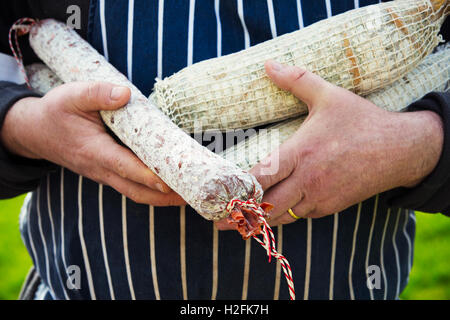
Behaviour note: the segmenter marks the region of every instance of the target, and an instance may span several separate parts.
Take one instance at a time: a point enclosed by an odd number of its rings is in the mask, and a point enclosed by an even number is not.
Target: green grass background
[[[440,215],[433,215],[417,213],[417,229],[415,245],[415,253],[413,266],[409,284],[401,295],[401,299],[450,299],[450,218]],[[0,299],[16,299],[20,290],[22,283],[31,264],[31,260],[21,240],[19,232],[19,214],[24,195],[13,199],[0,201]]]

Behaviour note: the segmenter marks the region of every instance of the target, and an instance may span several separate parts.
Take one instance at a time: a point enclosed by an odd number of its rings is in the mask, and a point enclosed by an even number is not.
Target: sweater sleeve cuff
[[[440,212],[446,215],[450,216],[450,118],[450,92],[443,93],[433,92],[407,107],[407,111],[420,111],[427,110],[435,112],[441,116],[443,122],[444,134],[444,138],[443,147],[440,159],[437,165],[431,173],[420,184],[413,188],[399,188],[388,191],[383,195],[388,205],[395,207],[399,207],[431,213],[435,213]]]
[[[0,143],[0,198],[12,197],[28,191],[32,190],[37,186],[39,179],[45,175],[50,171],[56,168],[56,165],[44,160],[31,159],[15,155],[11,153]],[[26,97],[40,97],[41,95],[27,88],[26,85],[18,85],[14,83],[4,81],[0,81],[0,129],[2,128],[6,115],[10,108],[19,100]]]

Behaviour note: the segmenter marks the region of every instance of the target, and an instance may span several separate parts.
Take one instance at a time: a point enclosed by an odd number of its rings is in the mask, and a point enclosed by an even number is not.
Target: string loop
[[[11,27],[9,31],[8,38],[10,48],[18,65],[20,69],[23,74],[27,86],[31,89],[31,84],[30,86],[29,80],[24,67],[22,53],[18,41],[18,37],[29,33],[32,26],[34,24],[38,21],[31,18],[26,18],[21,18],[16,21]],[[14,35],[14,44],[12,39]],[[15,47],[17,49],[17,53],[16,51]]]
[[[255,199],[250,199],[246,201],[241,200],[237,199],[232,199],[228,204],[226,209],[229,213],[236,207],[250,209],[258,218],[258,222],[262,223],[262,231],[261,229],[262,240],[255,235],[253,237],[266,251],[269,258],[269,264],[272,256],[279,261],[284,273],[287,284],[289,289],[290,299],[295,301],[295,293],[293,280],[291,268],[289,263],[287,259],[281,254],[277,252],[276,247],[275,238],[272,230],[270,226],[267,222],[265,218],[266,214],[264,211]]]

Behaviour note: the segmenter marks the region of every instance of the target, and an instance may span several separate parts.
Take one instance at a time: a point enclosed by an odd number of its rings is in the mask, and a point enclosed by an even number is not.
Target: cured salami
[[[48,19],[36,23],[31,27],[29,41],[34,51],[58,76],[63,82],[84,81],[106,81],[131,88],[131,97],[129,103],[123,108],[116,111],[100,111],[102,118],[107,126],[148,166],[200,214],[209,220],[219,220],[229,215],[226,209],[229,202],[234,199],[246,200],[253,199],[260,201],[263,193],[261,187],[254,176],[237,168],[234,164],[223,159],[202,146],[174,124],[155,106],[122,74],[109,63],[74,31],[63,24],[54,20]],[[253,228],[248,232],[254,232]]]
[[[438,34],[441,26],[450,11],[450,2],[446,0],[400,0],[385,2],[352,10],[317,22],[299,30],[279,36],[241,51],[193,64],[164,79],[159,79],[155,85],[152,95],[161,110],[170,116],[174,123],[188,132],[192,132],[201,125],[204,130],[213,129],[223,130],[252,128],[257,126],[299,116],[307,112],[307,106],[290,93],[275,86],[266,74],[263,64],[268,60],[275,60],[284,64],[302,67],[320,76],[327,81],[361,95],[366,95],[392,83],[416,67],[438,44],[441,38]]]

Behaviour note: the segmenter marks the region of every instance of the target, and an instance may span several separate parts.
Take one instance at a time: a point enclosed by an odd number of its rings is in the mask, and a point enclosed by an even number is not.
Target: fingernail
[[[277,71],[277,72],[281,71],[284,67],[281,63],[274,61],[272,61],[270,62],[272,70]]]
[[[157,185],[155,185],[158,190],[163,193],[167,193],[167,192],[162,185],[163,184],[157,183],[155,184]]]
[[[111,100],[119,100],[125,93],[127,89],[128,88],[124,87],[116,86],[118,87],[113,87],[113,89],[111,91],[110,96]]]

